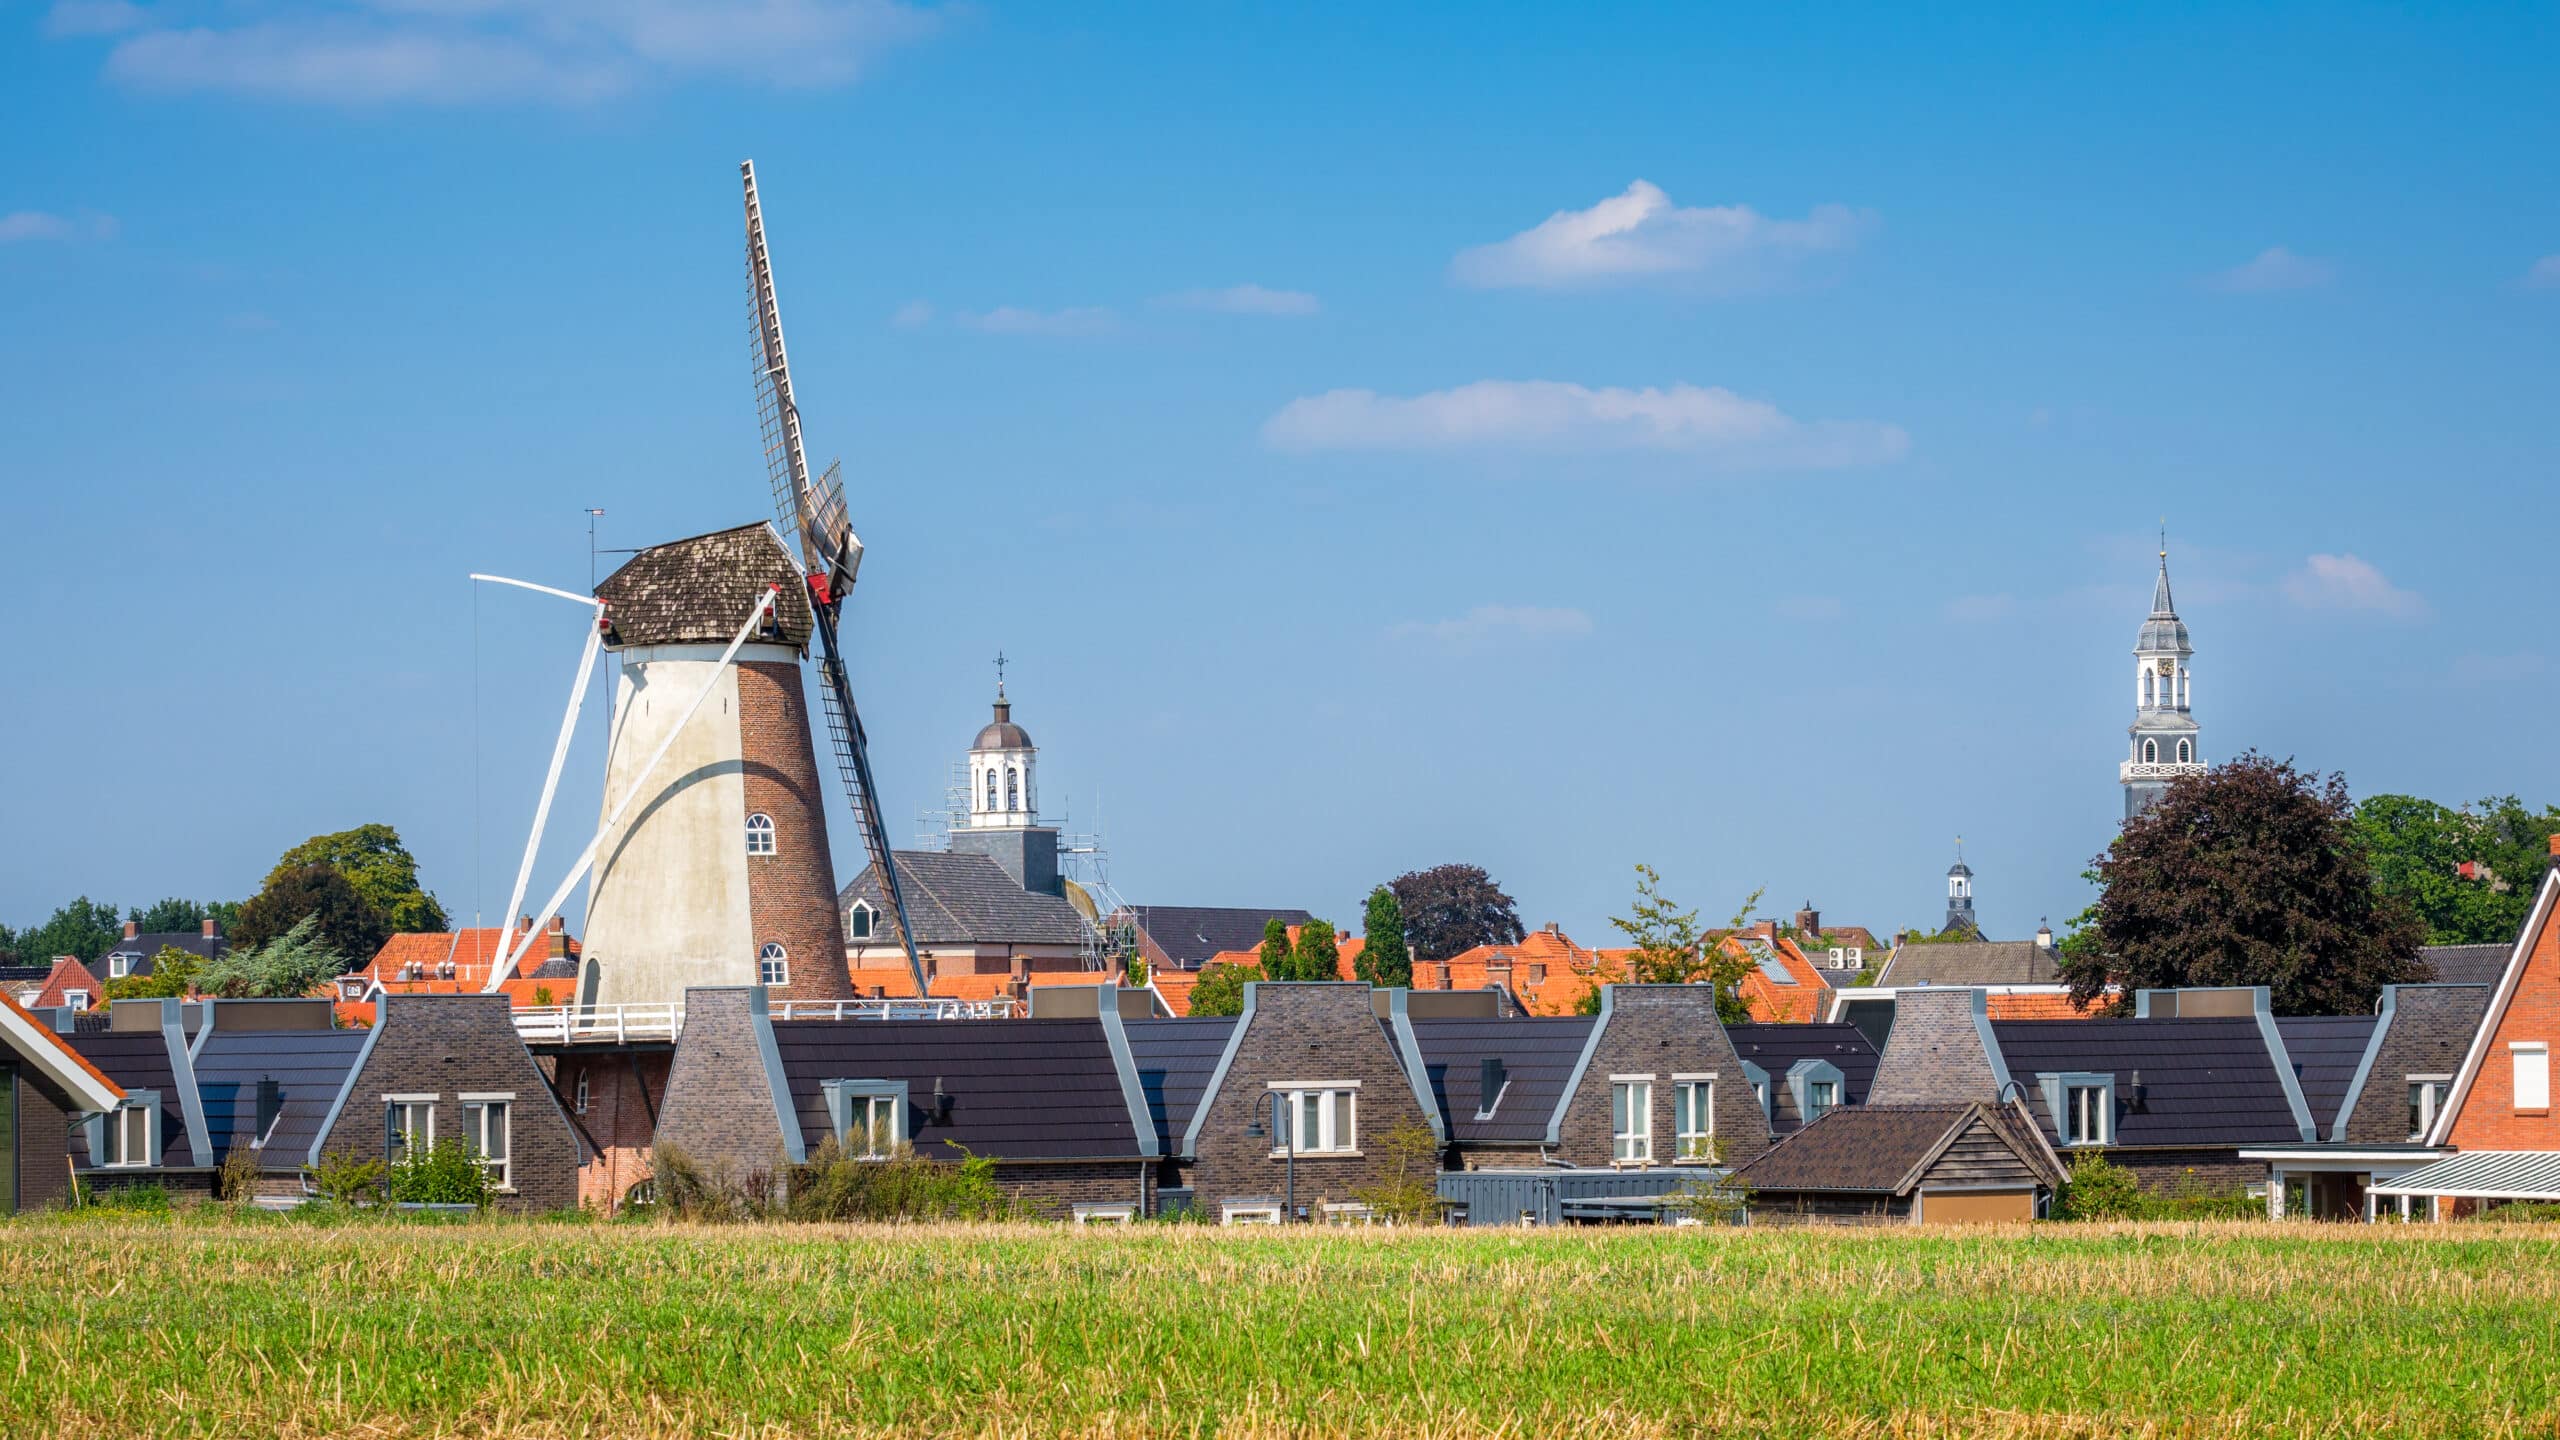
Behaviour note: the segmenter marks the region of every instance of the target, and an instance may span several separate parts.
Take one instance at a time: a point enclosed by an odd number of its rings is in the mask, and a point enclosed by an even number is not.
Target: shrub
[[[380,1199],[385,1167],[381,1160],[324,1154],[318,1166],[304,1165],[304,1173],[323,1200],[337,1206],[352,1206]]]
[[[994,1159],[978,1156],[949,1141],[962,1157],[957,1165],[923,1159],[904,1146],[889,1156],[872,1159],[848,1154],[830,1136],[806,1165],[795,1167],[784,1214],[799,1221],[883,1220],[990,1220],[1014,1217],[1020,1210],[996,1185]]]
[[[217,1198],[228,1202],[245,1203],[255,1198],[261,1177],[258,1152],[246,1144],[234,1144],[226,1153],[215,1177],[215,1193]]]
[[[84,1208],[133,1213],[168,1213],[171,1209],[170,1196],[165,1187],[157,1183],[123,1184],[101,1188],[93,1183],[85,1192]]]
[[[2074,1220],[2142,1219],[2148,1204],[2131,1172],[2111,1164],[2103,1154],[2087,1153],[2074,1157],[2069,1178],[2058,1193],[2052,1210],[2056,1218]]]
[[[1386,1132],[1377,1142],[1383,1158],[1378,1182],[1372,1185],[1352,1188],[1351,1197],[1367,1206],[1375,1217],[1388,1223],[1421,1224],[1436,1222],[1441,1214],[1436,1183],[1440,1160],[1438,1143],[1429,1128],[1417,1122],[1408,1121]]]
[[[465,1204],[486,1208],[494,1198],[495,1185],[486,1167],[466,1146],[449,1138],[423,1146],[411,1145],[388,1170],[388,1189],[392,1201],[407,1203]]]

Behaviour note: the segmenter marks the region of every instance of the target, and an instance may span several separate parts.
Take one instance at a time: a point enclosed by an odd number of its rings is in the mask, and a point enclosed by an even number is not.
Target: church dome
[[[2146,620],[2138,635],[2136,650],[2143,652],[2187,652],[2192,650],[2188,629],[2181,619],[2173,615],[2154,616]]]
[[[977,735],[971,748],[975,750],[1024,750],[1034,748],[1032,739],[1024,729],[1010,720],[1009,702],[1000,699],[994,703],[992,720]]]

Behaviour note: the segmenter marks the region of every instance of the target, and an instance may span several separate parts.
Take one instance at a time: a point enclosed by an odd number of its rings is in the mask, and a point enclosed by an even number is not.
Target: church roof
[[[993,705],[993,719],[978,734],[972,745],[973,750],[1009,750],[1034,748],[1032,739],[1024,729],[1011,721],[1009,702],[1000,695]]]
[[[2151,613],[2138,634],[2136,652],[2174,651],[2183,653],[2191,651],[2189,631],[2175,612],[2164,551],[2160,561]]]
[[[642,550],[596,587],[597,597],[606,603],[607,640],[618,647],[695,643],[727,644],[769,587],[781,588],[773,615],[779,642],[805,649],[815,624],[805,584],[794,559],[770,526],[762,522],[666,543]]]
[[[1061,896],[1027,890],[987,856],[967,852],[894,851],[902,895],[917,945],[1028,944],[1077,945],[1085,938],[1085,924],[1069,902]],[[839,896],[839,910],[849,911],[857,901],[867,902],[876,914],[888,910],[875,866],[869,866]],[[875,932],[884,944],[888,933],[884,926]]]

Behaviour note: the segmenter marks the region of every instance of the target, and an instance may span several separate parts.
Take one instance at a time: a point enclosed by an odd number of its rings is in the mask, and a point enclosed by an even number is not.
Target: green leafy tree
[[[2174,780],[2157,804],[2125,824],[2107,853],[2094,862],[2102,889],[2096,909],[2097,948],[2057,957],[2076,1002],[2094,1004],[2112,980],[2123,985],[2112,1013],[2127,1013],[2139,988],[2268,985],[2276,1014],[2369,1014],[2383,985],[2424,980],[2428,972],[2416,952],[2426,930],[2404,900],[2377,887],[2343,776],[2321,777],[2251,751],[2210,771]]]
[[[163,946],[151,959],[151,968],[148,974],[132,974],[107,980],[104,993],[109,1000],[141,998],[182,998],[197,992],[197,983],[205,961],[193,953],[171,946]]]
[[[1451,863],[1405,874],[1391,882],[1405,922],[1405,934],[1416,958],[1429,961],[1443,961],[1479,945],[1519,944],[1525,934],[1514,902],[1479,865]]]
[[[1709,968],[1708,945],[1697,923],[1696,910],[1682,910],[1659,892],[1659,874],[1648,864],[1639,863],[1634,867],[1638,877],[1637,896],[1630,915],[1610,917],[1610,923],[1634,947],[1626,962],[1626,980],[1640,984],[1690,984],[1706,977]]]
[[[1317,919],[1306,922],[1302,927],[1291,960],[1291,978],[1301,981],[1336,981],[1340,978],[1338,941],[1334,927],[1327,921]]]
[[[94,902],[84,895],[56,909],[44,924],[16,932],[12,948],[19,964],[44,964],[59,956],[70,956],[88,964],[107,953],[122,937],[122,923],[116,906]]]
[[[201,902],[177,897],[163,898],[150,907],[130,911],[128,917],[144,935],[198,932],[204,920],[210,918],[225,924],[237,914],[238,905],[224,902]]]
[[[1265,972],[1259,965],[1217,964],[1203,969],[1191,992],[1189,1014],[1196,1016],[1235,1016],[1242,1014],[1244,986],[1266,979]]]
[[[1371,1184],[1351,1187],[1351,1198],[1368,1206],[1374,1217],[1388,1224],[1418,1225],[1436,1222],[1442,1212],[1436,1184],[1441,1162],[1440,1145],[1427,1125],[1406,1120],[1372,1142],[1382,1158]]]
[[[1275,917],[1267,920],[1259,952],[1258,967],[1263,977],[1276,981],[1294,980],[1294,950],[1284,921]]]
[[[344,955],[325,940],[318,915],[308,915],[283,934],[260,945],[236,946],[220,959],[206,963],[192,977],[199,992],[223,998],[287,998],[309,995],[348,968]]]
[[[285,852],[267,878],[268,889],[289,872],[314,865],[327,865],[342,874],[365,901],[380,912],[393,932],[440,932],[448,929],[448,919],[435,897],[419,886],[416,862],[391,825],[367,824],[345,832],[315,836]]]
[[[234,949],[256,948],[287,933],[307,918],[316,920],[317,936],[341,955],[361,964],[378,952],[392,930],[387,917],[363,898],[346,878],[331,866],[314,864],[285,871],[271,877],[266,888],[244,905],[231,937]]]
[[[2356,806],[2355,825],[2371,857],[2375,885],[2413,908],[2427,928],[2429,944],[2511,943],[2520,931],[2550,861],[2549,838],[2560,829],[2560,809],[2531,810],[2513,795],[2489,797],[2457,809],[2403,794],[2368,796]],[[2465,864],[2476,867],[2472,879],[2458,873]]]
[[[1412,975],[1412,957],[1406,941],[1401,905],[1392,887],[1382,885],[1375,888],[1367,900],[1364,917],[1364,946],[1354,965],[1357,977],[1375,986],[1390,988],[1410,987]]]

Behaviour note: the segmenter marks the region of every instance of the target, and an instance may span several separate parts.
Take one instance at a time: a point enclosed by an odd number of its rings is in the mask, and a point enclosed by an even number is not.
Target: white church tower
[[[2137,714],[2128,729],[2131,751],[2119,768],[2124,797],[2124,818],[2130,820],[2157,802],[2174,779],[2206,771],[2200,752],[2199,728],[2191,713],[2190,635],[2174,609],[2163,541],[2151,612],[2139,631],[2135,648]]]
[[[1037,748],[1028,733],[1012,720],[1002,676],[1003,660],[998,656],[998,689],[991,720],[978,732],[968,752],[966,764],[970,796],[964,825],[949,834],[952,851],[986,855],[1026,890],[1053,895],[1064,893],[1058,869],[1058,831],[1040,823],[1036,787]]]

